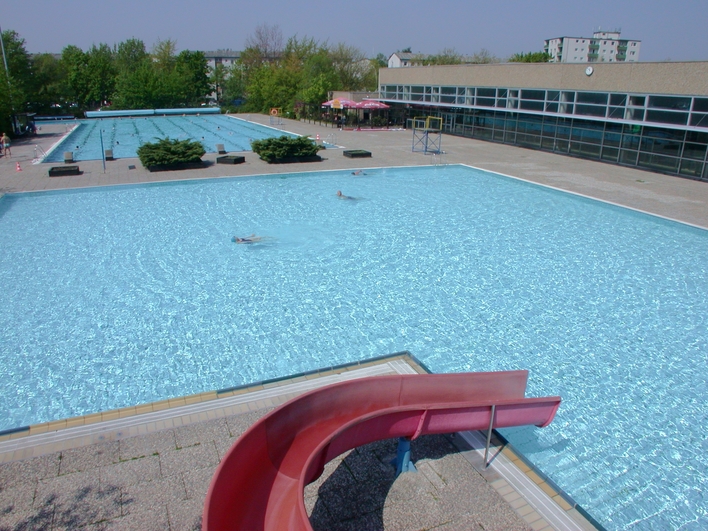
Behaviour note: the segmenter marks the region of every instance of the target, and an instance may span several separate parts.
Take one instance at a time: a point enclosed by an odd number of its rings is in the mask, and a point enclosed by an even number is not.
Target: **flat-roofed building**
[[[380,100],[392,105],[391,118],[410,126],[414,117],[434,116],[442,118],[442,132],[446,133],[526,147],[708,181],[708,62],[672,62],[650,63],[609,62],[596,64],[522,63],[412,67],[379,70]]]
[[[620,31],[595,31],[592,37],[559,37],[546,40],[544,46],[544,51],[550,55],[550,62],[575,63],[621,62],[635,62],[639,60],[641,41],[620,39]]]

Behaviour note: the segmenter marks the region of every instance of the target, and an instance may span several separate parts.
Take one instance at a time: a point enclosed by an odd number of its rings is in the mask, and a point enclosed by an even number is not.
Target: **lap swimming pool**
[[[530,369],[530,396],[560,394],[564,401],[555,422],[545,429],[504,430],[505,436],[608,529],[695,529],[708,527],[704,489],[706,478],[706,318],[708,311],[708,235],[706,231],[463,166],[375,169],[356,176],[348,172],[323,172],[10,195],[0,198],[0,273],[4,286],[0,298],[0,430],[231,386],[408,349],[436,372]],[[256,245],[235,245],[230,238],[255,233],[266,238]],[[356,200],[338,200],[337,189]]]
[[[223,144],[226,151],[238,152],[251,150],[250,141],[279,136],[288,133],[233,117],[222,115],[206,114],[204,115],[190,115],[146,116],[81,120],[76,128],[45,158],[43,162],[64,162],[64,152],[71,151],[75,161],[102,159],[101,134],[103,138],[103,149],[112,149],[115,158],[137,158],[137,150],[142,144],[166,137],[179,140],[192,140],[202,142],[207,152],[217,152],[216,145]]]

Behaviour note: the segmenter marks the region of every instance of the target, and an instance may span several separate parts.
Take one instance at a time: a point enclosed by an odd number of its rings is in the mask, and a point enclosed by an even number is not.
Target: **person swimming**
[[[344,199],[353,200],[356,198],[349,196],[345,195],[340,191],[342,190],[338,190],[337,193],[337,195],[339,199]]]
[[[262,237],[261,237],[254,234],[251,235],[243,238],[235,236],[232,239],[233,242],[239,244],[247,244],[260,242],[262,239]]]
[[[366,175],[366,173],[362,170],[359,170],[352,172],[352,175]]]

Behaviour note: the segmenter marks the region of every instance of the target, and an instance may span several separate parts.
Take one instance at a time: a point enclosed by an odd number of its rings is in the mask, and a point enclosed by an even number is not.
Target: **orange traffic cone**
[[[22,169],[19,162],[16,162],[16,171],[20,172],[21,170],[22,172]]]
[[[320,141],[320,136],[318,133],[316,136],[316,142],[319,143]]]

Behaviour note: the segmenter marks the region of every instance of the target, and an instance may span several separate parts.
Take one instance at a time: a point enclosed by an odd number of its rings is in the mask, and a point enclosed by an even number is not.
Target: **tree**
[[[365,89],[367,77],[373,70],[371,63],[361,51],[357,48],[340,43],[330,50],[330,57],[336,74],[339,80],[339,86],[336,90],[344,90],[353,91]]]
[[[86,100],[89,92],[87,70],[88,72],[88,57],[81,49],[73,45],[69,45],[62,50],[61,62],[66,73],[66,79],[68,87],[68,97],[71,102],[83,106]]]
[[[115,50],[115,66],[117,71],[121,73],[139,68],[142,64],[149,56],[146,50],[144,42],[138,39],[129,39],[120,43]]]
[[[105,44],[100,44],[97,48],[94,44],[87,54],[87,59],[85,75],[87,76],[87,91],[84,102],[86,105],[99,107],[106,104],[112,100],[114,94],[116,83],[116,72],[113,52],[109,46]]]
[[[508,61],[511,62],[540,63],[549,62],[552,56],[546,52],[540,51],[542,52],[517,53],[511,56]]]
[[[284,47],[282,31],[278,25],[271,26],[263,24],[256,27],[253,34],[245,40],[246,49],[253,49],[257,54],[260,61],[273,61],[279,58]]]
[[[154,46],[151,54],[157,68],[164,71],[171,71],[174,67],[176,47],[176,41],[169,39],[163,41],[159,39]]]
[[[498,63],[502,61],[499,58],[493,55],[486,49],[482,48],[480,51],[473,54],[469,62],[473,64],[483,64]]]
[[[147,109],[162,106],[155,104],[159,102],[161,95],[161,88],[157,70],[153,66],[150,57],[144,59],[130,70],[121,70],[116,81],[116,87],[115,96],[113,100],[113,107],[119,109]]]
[[[175,59],[175,66],[176,78],[181,85],[180,100],[173,102],[177,105],[183,105],[194,106],[204,101],[204,100],[211,91],[209,83],[208,67],[206,58],[203,52],[183,50]]]
[[[223,98],[225,83],[230,71],[221,63],[212,68],[209,74],[209,83],[214,94],[215,94],[217,102],[221,102]]]
[[[7,62],[8,74],[2,64],[2,75],[0,75],[0,95],[0,119],[4,130],[11,131],[11,115],[15,112],[25,111],[25,105],[28,100],[28,94],[31,88],[32,78],[29,56],[25,48],[25,41],[15,31],[7,30],[2,32],[1,36]]]
[[[388,65],[388,59],[384,54],[380,53],[378,53],[376,57],[373,59],[371,59],[372,64],[376,69],[381,68],[386,68]]]
[[[461,64],[463,61],[463,56],[451,48],[447,48],[443,50],[438,54],[430,56],[424,60],[424,64],[433,65],[448,65]]]
[[[66,81],[66,73],[63,63],[52,54],[46,53],[34,55],[31,59],[31,65],[33,80],[29,98],[30,110],[44,114],[52,114],[61,108],[57,105],[67,104],[68,88]]]

